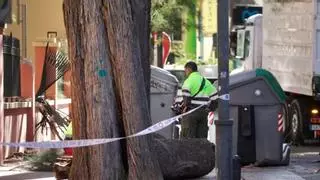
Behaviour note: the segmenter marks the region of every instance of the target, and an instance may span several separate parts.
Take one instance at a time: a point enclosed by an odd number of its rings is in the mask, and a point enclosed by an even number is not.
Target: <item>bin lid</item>
[[[283,90],[280,85],[276,79],[273,75],[273,74],[266,70],[261,68],[259,68],[255,70],[257,78],[258,77],[264,77],[267,82],[275,93],[278,95],[279,99],[283,102],[286,100],[286,96]]]
[[[258,68],[253,71],[249,71],[243,72],[233,75],[232,74],[232,78],[230,78],[230,86],[235,85],[239,83],[247,81],[258,77],[262,77],[271,88],[275,94],[279,97],[279,99],[282,103],[285,101],[286,97],[285,93],[276,79],[270,72],[266,70],[261,68]]]
[[[175,76],[170,73],[170,72],[158,67],[152,66],[151,67],[151,91],[154,92],[174,92],[177,90],[179,83],[179,82]]]

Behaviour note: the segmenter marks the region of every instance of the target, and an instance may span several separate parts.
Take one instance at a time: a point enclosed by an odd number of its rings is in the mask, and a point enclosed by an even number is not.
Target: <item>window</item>
[[[237,37],[237,43],[236,58],[243,59],[244,59],[249,56],[250,48],[250,31],[246,30],[238,30]]]
[[[244,57],[244,47],[245,31],[243,30],[238,30],[237,33],[237,43],[236,54],[236,58],[243,59]]]

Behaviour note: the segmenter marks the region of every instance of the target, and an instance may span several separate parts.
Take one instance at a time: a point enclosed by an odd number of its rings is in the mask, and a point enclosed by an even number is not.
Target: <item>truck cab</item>
[[[250,16],[246,21],[244,26],[239,26],[235,28],[235,31],[237,35],[236,57],[235,57],[237,62],[238,61],[239,66],[231,72],[231,75],[235,74],[239,72],[251,70],[257,68],[261,68],[262,66],[262,15],[260,14],[255,14],[257,15]]]

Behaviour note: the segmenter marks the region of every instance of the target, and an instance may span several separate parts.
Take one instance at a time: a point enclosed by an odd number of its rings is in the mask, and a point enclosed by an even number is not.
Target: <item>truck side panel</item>
[[[315,11],[314,4],[315,6],[314,0],[306,0],[302,2],[297,2],[277,3],[268,1],[264,1],[263,18],[263,67],[273,73],[285,91],[295,93],[312,96],[312,82],[314,62],[313,52],[314,50],[314,29],[315,23],[314,19]]]
[[[315,64],[314,71],[316,75],[320,75],[320,1],[318,0],[317,0],[315,8],[316,13],[315,20],[316,20],[315,27],[315,34],[316,38],[314,38],[316,50],[314,52],[314,56],[316,59]]]

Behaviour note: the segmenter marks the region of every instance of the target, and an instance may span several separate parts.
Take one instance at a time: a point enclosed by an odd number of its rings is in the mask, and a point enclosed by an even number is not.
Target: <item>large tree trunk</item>
[[[148,103],[149,95],[150,68],[149,63],[149,22],[150,0],[144,0],[64,0],[64,10],[69,49],[69,56],[71,61],[72,85],[72,107],[73,133],[74,139],[107,138],[131,135],[147,127],[151,122]],[[86,148],[75,149],[71,175],[71,179],[117,179],[121,180],[128,179],[162,179],[161,173],[158,162],[154,160],[148,144],[153,140],[148,136],[128,139],[120,145],[119,141],[104,145]]]
[[[117,105],[115,95],[115,90],[113,87],[113,80],[109,72],[112,72],[108,51],[107,36],[101,12],[102,3],[98,1],[79,0],[76,4],[74,0],[64,0],[65,23],[67,32],[69,49],[69,57],[71,61],[72,85],[72,105],[73,133],[74,139],[82,139],[116,137],[121,136],[119,119],[117,113]],[[109,176],[109,179],[125,179],[125,169],[123,161],[122,152],[119,141],[110,144],[87,148],[79,148],[74,150],[74,155],[71,179],[104,179]],[[107,70],[108,75],[103,77],[99,77],[99,70]],[[116,173],[114,169],[120,170]]]

